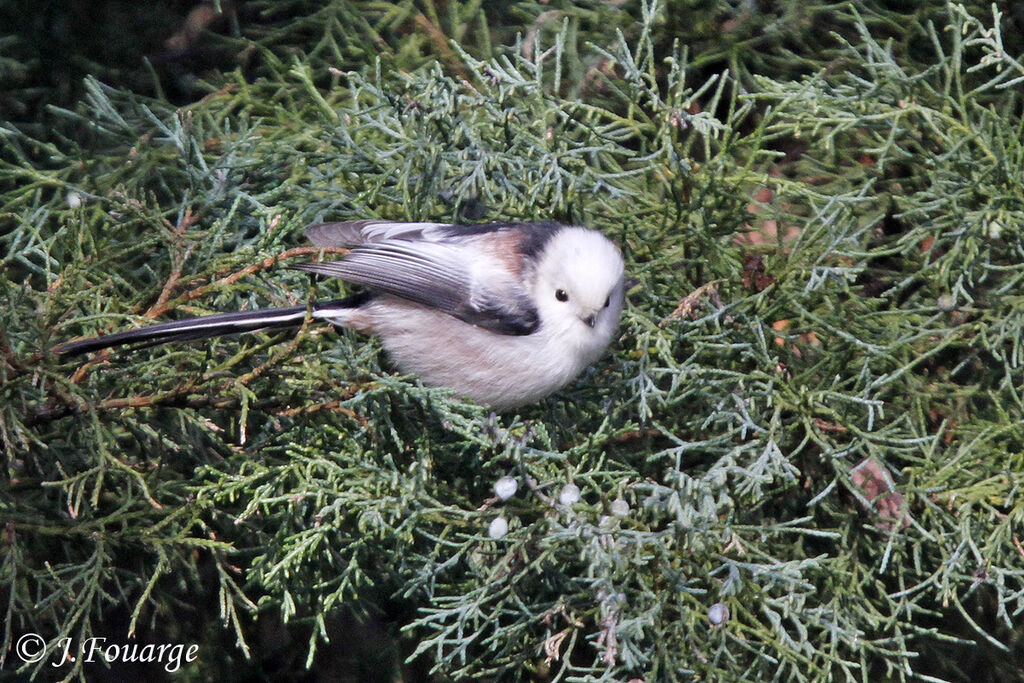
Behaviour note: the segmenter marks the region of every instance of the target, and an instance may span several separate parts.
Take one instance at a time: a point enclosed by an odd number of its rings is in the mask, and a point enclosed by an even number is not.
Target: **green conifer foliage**
[[[274,3],[302,21],[264,22],[220,40],[258,54],[258,65],[205,80],[206,96],[181,107],[86,79],[77,106],[47,109],[48,132],[8,122],[0,127],[0,556],[0,668],[39,676],[89,677],[90,662],[52,664],[65,642],[196,643],[200,654],[177,674],[189,681],[266,670],[342,670],[354,680],[781,681],[1022,680],[1024,588],[1024,284],[1024,67],[1018,17],[987,6],[926,3],[900,12],[871,4],[745,3],[434,3]],[[71,360],[49,353],[58,342],[171,318],[337,297],[346,288],[283,267],[316,254],[301,239],[308,223],[369,217],[409,220],[555,219],[599,228],[622,246],[634,287],[611,351],[575,383],[536,405],[498,415],[395,373],[373,339],[314,326]],[[41,634],[47,656],[28,663],[17,648],[24,633]]]

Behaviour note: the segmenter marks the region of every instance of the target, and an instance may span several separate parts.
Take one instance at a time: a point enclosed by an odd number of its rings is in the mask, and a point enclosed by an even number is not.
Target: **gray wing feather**
[[[438,244],[389,242],[355,248],[344,260],[324,263],[303,264],[295,267],[301,270],[337,277],[349,282],[362,285],[451,313],[470,298],[472,287],[470,278],[455,250]]]
[[[300,270],[336,277],[436,309],[470,323],[503,334],[516,335],[529,334],[539,327],[538,315],[529,298],[513,278],[496,273],[493,282],[475,282],[466,265],[472,255],[466,253],[465,248],[435,241],[392,238],[382,242],[364,242],[341,261],[293,266]],[[430,226],[416,230],[429,230],[439,224],[388,224]]]
[[[417,241],[425,240],[434,241],[445,236],[436,229],[455,227],[444,223],[426,223],[400,222],[366,219],[353,221],[315,224],[306,228],[305,234],[313,245],[327,247],[352,247],[369,243],[377,243],[395,239]]]

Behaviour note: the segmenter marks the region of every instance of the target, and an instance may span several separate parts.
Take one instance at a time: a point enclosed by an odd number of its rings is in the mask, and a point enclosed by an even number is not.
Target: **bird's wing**
[[[321,223],[308,226],[305,232],[308,239],[316,246],[329,247],[353,247],[369,243],[377,243],[393,239],[434,241],[445,236],[438,229],[460,227],[442,223],[396,222],[368,219],[343,222]]]
[[[459,243],[467,240],[501,233],[519,246],[521,253],[534,255],[540,251],[549,238],[564,226],[552,221],[532,222],[494,222],[478,224],[460,224],[425,222],[398,222],[370,219],[343,222],[321,223],[308,226],[305,232],[308,239],[316,246],[329,247],[355,247],[361,245],[398,240],[421,242],[436,242]]]
[[[446,241],[443,234],[430,234],[431,230],[452,227],[441,224],[382,224],[353,227],[324,229],[317,237],[324,237],[327,232],[347,240],[349,231],[361,232],[363,240],[341,261],[297,265],[297,269],[338,278],[433,308],[475,325],[501,334],[520,335],[532,333],[539,325],[539,318],[533,303],[521,284],[517,269],[508,265],[517,262],[507,254],[487,252],[488,244],[479,240],[470,245],[460,241]],[[504,240],[496,240],[493,246],[498,250],[512,247]],[[391,237],[382,237],[389,230]],[[478,267],[482,260],[487,267]],[[355,224],[326,224],[336,226]]]

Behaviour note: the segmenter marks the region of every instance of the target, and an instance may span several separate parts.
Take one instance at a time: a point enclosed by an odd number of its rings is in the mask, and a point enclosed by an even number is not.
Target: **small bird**
[[[602,355],[616,332],[624,300],[624,261],[616,244],[594,230],[552,222],[497,222],[467,225],[361,220],[311,225],[305,232],[313,245],[351,249],[340,261],[302,264],[292,268],[342,279],[365,289],[349,298],[300,306],[234,312],[169,322],[64,344],[53,351],[68,356],[126,344],[139,347],[267,329],[301,326],[309,313],[313,319],[379,336],[388,355],[402,372],[418,376],[428,386],[443,387],[496,410],[521,406],[556,392]]]

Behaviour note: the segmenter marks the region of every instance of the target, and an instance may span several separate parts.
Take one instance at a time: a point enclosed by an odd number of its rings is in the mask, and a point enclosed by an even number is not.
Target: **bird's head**
[[[565,227],[551,237],[537,258],[532,295],[540,317],[542,330],[555,335],[581,352],[589,364],[600,355],[615,333],[623,306],[624,290],[624,261],[617,246],[598,232],[580,227]]]

